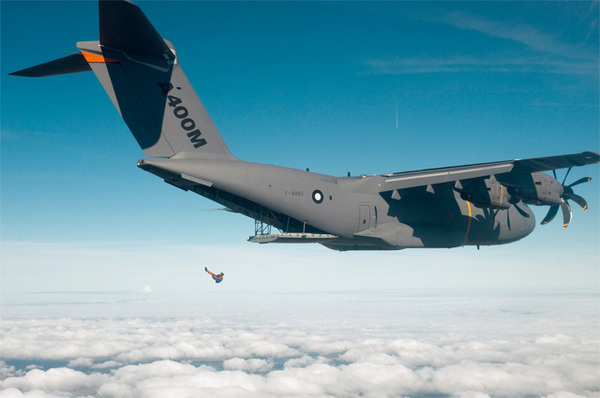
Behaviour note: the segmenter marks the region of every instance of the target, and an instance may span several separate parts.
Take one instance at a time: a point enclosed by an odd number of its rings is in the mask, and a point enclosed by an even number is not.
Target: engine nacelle
[[[544,173],[535,172],[531,174],[511,176],[501,181],[509,186],[508,190],[510,194],[528,204],[535,205],[560,205],[563,201],[562,197],[564,192],[564,188],[561,183],[551,176]]]
[[[474,205],[481,208],[508,209],[511,205],[511,197],[506,188],[495,179],[477,179],[479,180],[470,181],[460,189],[456,188],[454,189],[460,193],[461,199],[471,202]]]

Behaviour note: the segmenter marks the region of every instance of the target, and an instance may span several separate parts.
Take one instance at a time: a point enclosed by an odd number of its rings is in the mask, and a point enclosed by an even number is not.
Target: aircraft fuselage
[[[535,225],[533,213],[526,205],[521,206],[529,217],[525,217],[512,206],[507,209],[482,209],[462,199],[450,183],[403,190],[399,197],[393,197],[390,192],[379,192],[386,179],[382,176],[338,177],[276,166],[244,162],[234,159],[201,159],[194,156],[168,159],[141,159],[138,166],[163,178],[168,182],[185,190],[190,190],[223,204],[234,211],[273,225],[285,233],[311,233],[316,241],[336,250],[365,249],[397,249],[421,247],[453,247],[465,245],[489,245],[509,243],[521,239],[533,231]],[[326,234],[338,237],[324,241],[318,237]]]

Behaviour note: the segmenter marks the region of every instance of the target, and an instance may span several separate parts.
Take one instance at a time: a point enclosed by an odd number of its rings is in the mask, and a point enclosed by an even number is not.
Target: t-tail
[[[125,0],[113,1],[99,0],[100,40],[76,43],[80,52],[57,60],[12,73],[19,76],[40,77],[93,70],[146,155],[150,157],[171,157],[177,154],[184,153],[234,159],[228,148],[181,68],[173,44],[162,38],[137,5]]]

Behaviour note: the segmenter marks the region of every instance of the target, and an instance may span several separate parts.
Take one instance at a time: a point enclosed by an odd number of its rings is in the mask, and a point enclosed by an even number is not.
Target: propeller
[[[513,206],[523,217],[528,218],[530,217],[530,215],[518,206],[518,201],[514,201]],[[510,209],[506,209],[506,213],[507,225],[508,229],[511,230],[510,215]],[[491,224],[494,225],[495,221],[497,215],[501,209],[499,208],[492,214]]]
[[[561,184],[563,188],[563,192],[561,196],[561,203],[557,205],[552,205],[545,217],[540,224],[544,225],[552,221],[558,212],[560,206],[563,216],[563,228],[567,228],[572,218],[571,208],[567,200],[572,200],[580,206],[581,206],[585,212],[588,208],[586,200],[582,197],[574,193],[572,187],[579,185],[583,183],[592,181],[591,177],[584,177],[568,185],[564,185],[571,168],[569,168]],[[556,172],[553,170],[554,176],[556,180]]]
[[[513,207],[517,210],[520,215],[526,218],[529,218],[529,214],[522,209],[518,206],[518,202],[514,202],[516,203],[513,203]],[[510,209],[508,209],[506,213],[507,215],[507,226],[509,230],[511,230],[510,217]]]
[[[522,216],[526,218],[529,218],[529,214],[522,209],[518,206],[518,203],[514,203],[513,205],[515,208],[520,214]]]

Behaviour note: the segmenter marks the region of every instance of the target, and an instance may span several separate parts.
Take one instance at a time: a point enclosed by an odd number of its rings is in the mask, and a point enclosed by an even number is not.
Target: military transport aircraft
[[[13,73],[19,76],[39,77],[93,70],[147,157],[138,161],[138,167],[156,175],[175,187],[201,195],[223,205],[229,210],[255,219],[256,234],[248,240],[260,243],[279,242],[302,243],[315,242],[335,250],[394,250],[408,248],[449,248],[467,245],[498,245],[516,241],[531,233],[535,225],[534,216],[528,205],[550,206],[542,224],[549,223],[561,209],[565,229],[571,220],[570,200],[587,209],[586,200],[574,193],[573,187],[592,179],[583,178],[569,184],[540,172],[599,163],[600,155],[594,152],[497,162],[357,177],[337,177],[283,167],[245,162],[232,155],[184,73],[173,45],[161,37],[137,5],[127,1],[101,1],[99,2],[100,41],[78,42],[79,53]],[[278,229],[280,233],[271,234],[271,227]]]

